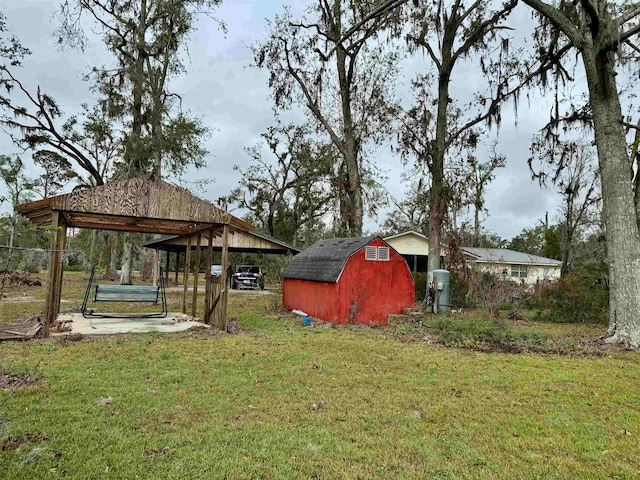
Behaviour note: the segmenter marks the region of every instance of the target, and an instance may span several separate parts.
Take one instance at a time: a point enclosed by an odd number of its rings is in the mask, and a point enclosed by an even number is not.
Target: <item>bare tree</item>
[[[365,208],[365,183],[374,188],[376,182],[367,182],[365,176],[368,170],[365,164],[365,147],[368,142],[378,141],[390,132],[391,120],[398,109],[391,100],[391,86],[396,73],[397,57],[384,46],[366,44],[367,40],[375,37],[379,28],[389,20],[381,11],[376,17],[370,14],[377,12],[377,1],[318,0],[302,20],[294,20],[288,11],[270,21],[270,38],[263,43],[253,47],[256,66],[268,69],[270,73],[269,83],[277,108],[287,108],[298,100],[305,105],[309,114],[329,137],[340,155],[340,164],[337,170],[342,178],[337,182],[339,203],[339,233],[343,235],[360,236]],[[358,23],[361,28],[348,32],[346,27]],[[347,32],[351,34],[347,40],[343,40]]]
[[[486,161],[479,161],[475,156],[468,158],[468,166],[470,170],[470,174],[467,178],[469,180],[467,184],[471,194],[472,203],[474,214],[474,234],[473,247],[480,247],[480,215],[485,209],[485,197],[486,189],[490,183],[495,179],[495,169],[502,168],[506,165],[506,159],[503,155],[499,155],[494,152]]]
[[[429,230],[429,208],[430,186],[426,178],[428,178],[423,164],[415,163],[402,175],[402,179],[408,186],[407,192],[402,200],[391,198],[391,201],[395,207],[388,214],[383,224],[384,231],[388,233],[393,234],[408,230],[412,230],[427,235]]]
[[[307,126],[292,125],[278,126],[270,127],[262,136],[270,151],[271,155],[265,159],[261,150],[262,144],[246,149],[252,160],[250,166],[242,170],[235,166],[242,174],[240,186],[231,193],[230,200],[251,213],[251,219],[259,225],[270,235],[298,245],[305,242],[306,232],[330,212],[334,199],[332,184],[334,180],[334,150],[331,145],[327,145],[308,139],[310,132]]]
[[[534,177],[542,184],[549,181],[556,187],[563,200],[563,204],[560,210],[560,216],[562,259],[561,274],[566,276],[576,256],[576,243],[580,236],[582,231],[593,224],[598,223],[599,217],[600,194],[599,179],[595,156],[591,146],[580,140],[561,142],[557,144],[549,144],[544,138],[532,145],[533,157],[529,159],[529,165]]]
[[[412,153],[418,162],[426,164],[431,177],[429,236],[429,271],[439,268],[440,247],[444,222],[452,193],[445,177],[446,159],[476,148],[483,124],[500,122],[500,106],[503,101],[518,92],[522,85],[511,87],[513,79],[522,77],[516,69],[508,68],[502,60],[508,53],[508,39],[498,37],[499,32],[505,29],[504,20],[516,4],[515,0],[510,1],[493,10],[488,2],[478,1],[467,4],[462,0],[456,0],[451,3],[440,2],[434,5],[416,2],[405,10],[412,26],[407,38],[410,50],[420,50],[431,60],[432,72],[419,76],[413,83],[416,94],[416,104],[406,114],[401,136],[405,154]],[[473,54],[478,55],[483,72],[487,79],[487,91],[477,93],[471,104],[458,107],[451,97],[451,83],[456,65]],[[498,52],[498,60],[491,61],[491,55],[496,48]]]

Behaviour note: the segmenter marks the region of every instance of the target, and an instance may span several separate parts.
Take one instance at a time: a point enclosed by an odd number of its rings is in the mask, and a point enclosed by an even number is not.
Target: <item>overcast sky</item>
[[[266,73],[250,67],[251,59],[250,45],[266,36],[266,19],[282,11],[283,1],[247,0],[225,0],[216,15],[226,23],[228,31],[225,36],[209,19],[201,19],[188,47],[187,74],[172,81],[171,90],[183,96],[183,108],[201,117],[213,130],[205,146],[210,152],[206,171],[191,172],[187,178],[210,178],[214,181],[205,192],[194,193],[211,201],[229,193],[239,182],[239,173],[233,169],[234,165],[247,166],[249,159],[243,148],[257,144],[261,133],[273,123],[272,103],[269,96]],[[93,38],[86,52],[57,50],[54,32],[58,24],[54,14],[61,0],[0,0],[0,10],[7,16],[7,26],[33,53],[25,61],[17,75],[33,90],[38,85],[55,99],[65,113],[77,112],[83,102],[91,104],[94,100],[88,84],[81,79],[94,64],[101,64],[109,61],[98,38]],[[532,135],[542,127],[549,114],[549,105],[544,97],[533,96],[531,101],[522,100],[518,109],[518,127],[514,123],[515,115],[512,107],[506,107],[498,138],[498,152],[507,156],[507,166],[499,171],[486,196],[489,214],[484,216],[483,227],[509,240],[524,228],[532,226],[548,212],[551,220],[555,218],[559,198],[553,191],[540,188],[536,182],[532,182],[526,162]],[[399,179],[403,168],[399,159],[386,145],[376,151],[374,160],[388,175],[387,190],[399,199],[406,188]],[[531,14],[520,8],[514,25],[523,26],[512,33],[514,37],[521,40],[527,35],[526,26]],[[4,154],[19,153],[5,132],[0,132],[0,146]],[[384,212],[379,217],[365,220],[365,231],[375,232],[384,220]],[[473,82],[473,73],[470,69],[459,76],[465,81],[456,87],[461,90]],[[308,1],[291,2],[294,14],[301,12]]]

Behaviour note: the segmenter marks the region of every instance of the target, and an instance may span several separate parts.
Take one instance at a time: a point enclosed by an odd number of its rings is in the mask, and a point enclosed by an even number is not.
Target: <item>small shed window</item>
[[[365,257],[366,260],[377,260],[377,250],[376,246],[366,246],[366,250]]]
[[[379,247],[377,248],[378,260],[383,261],[388,261],[390,256],[389,253],[389,247]]]
[[[522,265],[514,264],[512,265],[511,266],[511,277],[516,278],[522,279],[526,279],[528,275],[528,265]]]

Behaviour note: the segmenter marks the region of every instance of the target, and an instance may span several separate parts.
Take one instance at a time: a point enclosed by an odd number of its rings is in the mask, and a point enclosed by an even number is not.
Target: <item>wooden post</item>
[[[157,286],[158,284],[159,259],[159,252],[157,248],[153,250],[153,286]]]
[[[188,282],[190,266],[191,236],[187,237],[187,244],[186,249],[184,270],[183,279],[184,286],[183,288],[182,313],[186,313],[186,307],[188,287]]]
[[[59,302],[61,290],[61,267],[62,251],[65,244],[63,236],[66,237],[66,228],[61,228],[59,211],[53,210],[52,215],[51,227],[53,231],[52,237],[50,243],[50,262],[47,283],[47,294],[45,302],[44,314],[43,337],[48,338],[50,334],[50,326],[56,320],[59,309]]]
[[[178,282],[178,273],[180,268],[179,267],[180,251],[178,251],[176,252],[176,256],[175,275],[174,282],[177,286]]]
[[[57,283],[58,287],[56,293],[54,307],[54,321],[56,320],[60,310],[61,296],[63,273],[64,258],[66,253],[67,231],[67,227],[65,223],[61,223],[59,227],[59,232],[57,249],[59,253],[57,272]]]
[[[192,317],[195,317],[197,312],[197,298],[198,294],[199,272],[201,256],[201,246],[202,234],[199,232],[196,237],[195,257],[194,274],[193,286],[192,303]]]
[[[221,283],[220,288],[221,288],[220,292],[221,296],[218,314],[218,320],[217,327],[225,332],[227,329],[227,318],[228,296],[228,287],[227,270],[229,266],[229,225],[228,223],[224,225],[223,232],[222,263],[222,273],[220,279]]]
[[[214,232],[212,228],[208,232],[207,259],[207,267],[205,275],[205,300],[203,320],[205,324],[211,324],[211,314],[210,309],[211,303],[211,293],[212,289],[211,266],[213,262],[213,252],[212,248]]]
[[[166,252],[166,261],[164,275],[165,273],[165,287],[168,283],[169,279],[169,258],[170,252],[168,249]]]

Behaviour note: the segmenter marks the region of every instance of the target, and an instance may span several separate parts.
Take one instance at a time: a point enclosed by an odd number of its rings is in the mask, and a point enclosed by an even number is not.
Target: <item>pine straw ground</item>
[[[0,478],[479,478],[638,478],[640,443],[640,353],[605,347],[594,340],[603,333],[603,326],[543,324],[527,320],[493,322],[477,312],[448,317],[430,317],[421,323],[390,328],[340,327],[319,323],[306,328],[299,319],[281,311],[277,295],[235,291],[230,303],[236,334],[221,335],[206,329],[174,334],[121,335],[106,338],[74,336],[64,338],[0,344],[0,372],[14,382],[0,391]],[[8,292],[0,308],[12,315],[32,312],[41,306],[41,286],[27,292],[36,301],[10,302],[22,292]],[[82,296],[82,274],[65,275],[65,305],[71,309]],[[23,385],[14,383],[19,378],[30,379]]]

